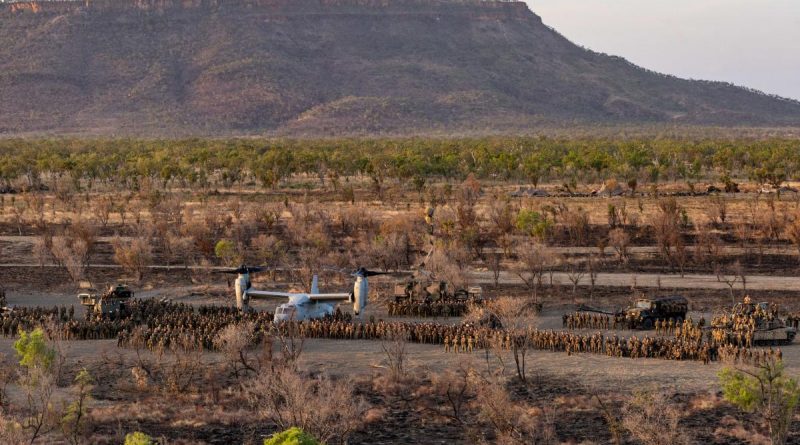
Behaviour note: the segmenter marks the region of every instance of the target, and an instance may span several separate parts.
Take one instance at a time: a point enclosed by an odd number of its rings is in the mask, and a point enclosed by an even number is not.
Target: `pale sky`
[[[688,78],[725,81],[800,100],[800,0],[526,0],[533,11],[542,17],[544,22],[575,43],[599,52],[621,56],[640,66],[656,71]]]

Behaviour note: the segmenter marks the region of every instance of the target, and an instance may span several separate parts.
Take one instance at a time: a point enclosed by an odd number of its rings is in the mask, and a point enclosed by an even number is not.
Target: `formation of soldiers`
[[[690,317],[681,322],[671,319],[667,320],[659,319],[654,323],[656,335],[670,336],[689,341],[699,341],[703,339],[703,329],[706,323],[705,319],[702,316],[696,325]],[[716,344],[722,344],[722,342],[716,342]]]
[[[584,312],[576,312],[571,314],[564,314],[562,318],[562,327],[569,330],[584,329],[605,330],[618,328],[618,322],[617,317],[610,317],[604,314]]]
[[[563,314],[562,319],[562,327],[571,330],[607,330],[632,329],[642,325],[641,320],[630,320],[621,315],[613,316],[605,314],[585,312],[577,312],[570,314]],[[705,319],[701,318],[698,323],[694,324],[691,318],[682,321],[671,318],[669,319],[656,319],[654,325],[656,335],[673,336],[687,340],[702,340]]]
[[[796,329],[800,329],[800,313],[794,312],[787,315],[786,320],[787,325]]]
[[[92,340],[117,339],[120,346],[129,345],[135,331],[140,331],[141,335],[135,338],[146,341],[142,346],[150,348],[169,345],[187,334],[194,338],[198,346],[213,349],[213,340],[221,330],[230,324],[251,321],[266,330],[272,324],[273,314],[266,312],[240,313],[236,308],[216,306],[201,306],[196,309],[189,305],[148,299],[129,301],[128,312],[125,316],[89,314],[85,319],[76,319],[74,307],[55,307],[51,309],[39,307],[20,307],[3,314],[0,328],[4,337],[16,337],[21,330],[28,331],[38,327],[43,328],[49,337],[70,340]]]
[[[751,349],[730,344],[719,346],[718,352],[720,361],[731,364],[738,364],[755,366],[759,366],[770,361],[782,361],[783,355],[781,348],[774,349],[771,347],[768,349]]]
[[[74,307],[54,306],[53,308],[33,307],[18,307],[11,311],[4,312],[0,323],[0,327],[3,337],[16,337],[20,330],[24,330],[28,331],[38,327],[44,327],[47,329],[53,329],[53,326],[63,325],[73,320],[74,314]]]
[[[130,325],[120,331],[117,337],[118,346],[127,347],[140,347],[153,350],[161,348],[166,349],[179,344],[183,347],[193,346],[213,351],[216,346],[214,341],[220,332],[229,325],[247,322],[253,322],[256,330],[262,332],[269,331],[274,315],[268,312],[240,312],[236,308],[217,306],[201,306],[194,310],[192,306],[180,303],[160,302],[153,300],[138,300],[130,318]],[[184,343],[188,338],[191,344]]]
[[[445,352],[468,353],[474,350],[492,347],[509,350],[524,343],[527,348],[557,352],[602,354],[613,357],[642,358],[656,358],[674,360],[697,360],[706,363],[719,359],[719,346],[706,341],[666,337],[631,337],[605,336],[600,333],[586,335],[563,331],[530,329],[522,336],[513,336],[505,331],[481,326],[377,321],[349,323],[330,319],[315,320],[282,324],[278,328],[299,332],[303,337],[316,338],[364,340],[390,340],[399,336],[410,342],[444,345]]]
[[[344,316],[313,320],[272,324],[273,315],[268,312],[243,313],[231,307],[209,306],[194,307],[189,305],[148,299],[130,301],[128,313],[123,317],[91,315],[84,320],[74,319],[74,308],[22,308],[3,314],[2,329],[4,337],[14,336],[20,331],[43,326],[49,334],[72,340],[95,339],[116,339],[121,347],[168,348],[191,339],[192,346],[213,350],[217,336],[227,325],[251,322],[257,332],[266,336],[271,333],[296,334],[306,338],[320,338],[348,340],[390,340],[401,338],[409,342],[442,345],[447,353],[469,353],[476,349],[497,348],[509,350],[518,347],[572,354],[591,353],[617,357],[709,361],[722,360],[736,363],[759,364],[765,360],[783,357],[780,350],[750,350],[745,343],[731,342],[711,336],[703,338],[703,319],[695,325],[690,318],[680,324],[665,322],[656,323],[656,335],[622,337],[600,333],[584,334],[566,331],[530,329],[521,334],[513,335],[502,329],[477,325],[375,320],[352,322]],[[578,313],[574,318],[566,317],[564,323],[570,329],[606,329],[614,324],[611,318],[596,314],[586,317]],[[739,319],[744,327],[747,320]]]
[[[451,301],[432,301],[428,302],[420,301],[407,300],[399,302],[390,302],[387,307],[389,316],[434,317],[462,317],[468,312],[469,306],[467,302]]]
[[[555,351],[563,351],[569,354],[578,353],[590,353],[606,355],[610,357],[644,358],[654,358],[672,360],[695,360],[707,363],[718,359],[717,347],[709,342],[688,340],[680,338],[658,337],[645,336],[641,338],[634,336],[626,338],[614,335],[608,336],[598,333],[587,335],[550,331],[535,331],[532,335],[534,349],[539,349]]]

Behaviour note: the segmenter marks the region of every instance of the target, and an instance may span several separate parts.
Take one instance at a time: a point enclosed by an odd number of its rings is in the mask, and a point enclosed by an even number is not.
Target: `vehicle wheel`
[[[653,320],[651,319],[645,319],[642,324],[642,329],[647,330],[651,330],[653,327]]]

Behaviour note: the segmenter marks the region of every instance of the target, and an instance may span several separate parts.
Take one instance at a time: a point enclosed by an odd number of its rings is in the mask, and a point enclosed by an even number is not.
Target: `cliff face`
[[[18,13],[26,11],[36,13],[67,13],[81,10],[88,11],[146,11],[169,12],[193,9],[211,11],[218,11],[222,9],[241,9],[270,14],[291,14],[301,13],[316,14],[369,13],[370,11],[380,13],[425,14],[435,12],[449,14],[458,13],[473,16],[504,18],[529,16],[530,12],[525,4],[521,2],[470,0],[75,0],[55,1],[22,1],[2,4],[5,13]]]
[[[800,125],[800,104],[719,83],[688,81],[649,72],[619,59],[582,50],[543,24],[523,3],[443,0],[184,0],[91,0],[84,2],[31,2],[0,5],[0,132],[71,132],[97,134],[163,135],[261,133],[314,135],[379,133],[524,131],[538,124],[670,122],[723,125]]]

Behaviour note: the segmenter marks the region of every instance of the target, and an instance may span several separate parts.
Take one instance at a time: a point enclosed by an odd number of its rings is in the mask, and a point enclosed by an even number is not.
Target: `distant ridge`
[[[154,136],[263,134],[286,135],[322,135],[525,132],[541,126],[625,125],[800,126],[800,103],[723,83],[685,80],[645,70],[617,57],[595,53],[576,46],[547,26],[521,2],[434,0],[130,0],[0,3],[0,135],[63,133]]]

